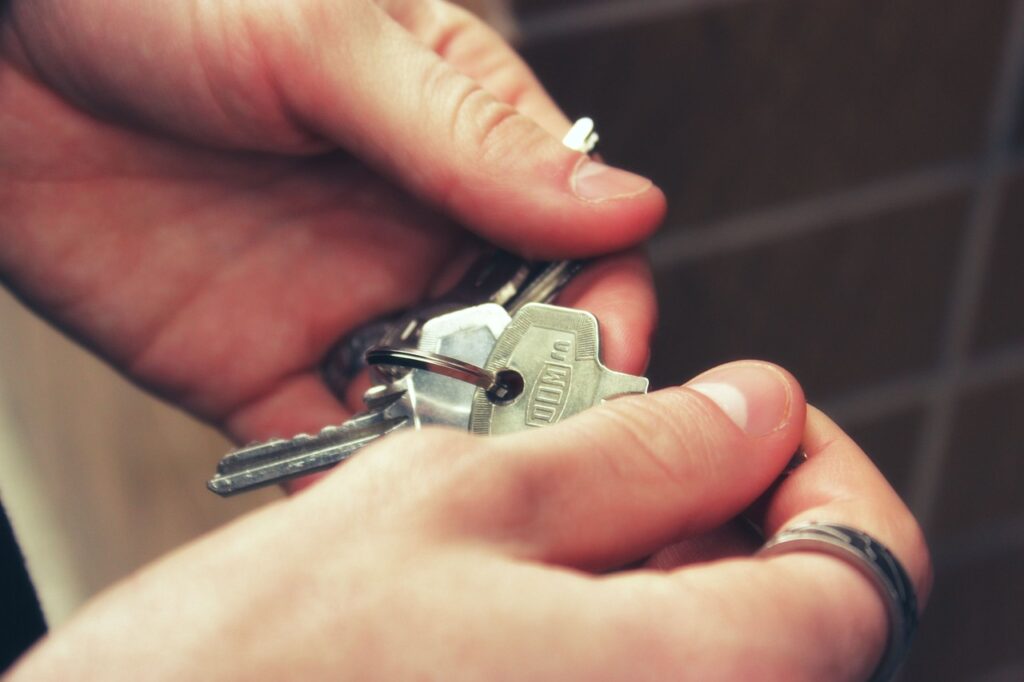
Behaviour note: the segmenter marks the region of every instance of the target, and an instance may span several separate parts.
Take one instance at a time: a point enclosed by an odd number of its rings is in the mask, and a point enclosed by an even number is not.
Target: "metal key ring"
[[[475,365],[448,356],[426,351],[388,347],[374,347],[365,353],[365,362],[370,365],[391,365],[426,370],[475,385],[486,390],[493,388],[496,383],[496,376],[491,372]]]
[[[428,371],[469,383],[483,389],[492,402],[502,404],[516,399],[523,389],[523,380],[521,375],[513,370],[504,370],[494,373],[478,366],[445,355],[415,349],[387,347],[373,347],[365,353],[365,360],[368,365],[398,366]]]

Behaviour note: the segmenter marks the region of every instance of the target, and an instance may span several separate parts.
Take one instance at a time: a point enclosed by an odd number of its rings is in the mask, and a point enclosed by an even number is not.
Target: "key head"
[[[505,308],[495,303],[487,303],[462,309],[430,319],[424,325],[417,349],[451,357],[464,362],[479,366],[484,364],[511,318]],[[407,393],[392,410],[405,409],[411,425],[416,428],[431,424],[450,426],[463,430],[468,429],[472,399],[475,386],[460,380],[421,369],[412,369],[405,378]]]
[[[476,434],[494,435],[553,424],[609,399],[627,394],[647,393],[648,379],[610,370],[601,363],[599,353],[599,327],[597,319],[589,312],[533,302],[520,309],[499,338],[484,367],[499,377],[499,391],[475,389],[471,411],[469,430]]]

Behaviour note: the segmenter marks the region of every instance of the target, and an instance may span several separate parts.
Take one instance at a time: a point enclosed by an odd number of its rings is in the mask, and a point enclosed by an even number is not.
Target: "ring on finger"
[[[844,525],[825,523],[809,523],[780,531],[766,542],[757,554],[768,556],[794,551],[810,551],[823,552],[844,560],[858,570],[872,582],[885,602],[889,621],[889,635],[886,648],[869,682],[886,682],[896,672],[907,652],[918,622],[918,610],[916,594],[906,571],[891,551],[880,542],[862,531]]]

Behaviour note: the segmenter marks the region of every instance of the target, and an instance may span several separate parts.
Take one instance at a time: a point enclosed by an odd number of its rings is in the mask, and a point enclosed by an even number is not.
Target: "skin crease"
[[[573,257],[611,253],[635,244],[653,231],[665,209],[660,191],[632,176],[601,200],[579,196],[573,175],[582,158],[557,142],[569,124],[513,51],[469,14],[440,2],[181,2],[31,0],[7,3],[0,37],[0,278],[23,300],[133,380],[243,441],[315,429],[349,415],[324,389],[315,367],[332,342],[363,321],[416,302],[483,238],[532,256]],[[443,431],[399,435],[377,444],[309,489],[185,546],[97,598],[23,660],[9,679],[674,679],[856,680],[867,676],[886,636],[882,604],[866,581],[841,561],[809,554],[750,560],[730,523],[774,481],[800,441],[811,459],[777,489],[763,517],[767,533],[806,517],[851,524],[878,536],[906,563],[924,603],[931,577],[927,552],[912,516],[855,444],[815,410],[806,424],[802,392],[791,376],[784,424],[767,436],[748,438],[707,397],[684,388],[612,402],[551,429],[490,440]],[[566,291],[562,302],[592,310],[601,321],[604,362],[621,371],[642,372],[656,312],[647,267],[635,252],[596,263]],[[611,571],[653,557],[659,569]]]

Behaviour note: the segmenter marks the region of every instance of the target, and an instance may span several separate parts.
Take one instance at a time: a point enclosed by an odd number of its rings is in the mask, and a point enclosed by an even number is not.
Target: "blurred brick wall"
[[[605,157],[651,175],[667,190],[672,207],[667,226],[652,246],[664,316],[650,373],[657,384],[673,383],[729,358],[757,356],[789,366],[806,385],[810,398],[833,414],[871,454],[925,523],[938,564],[938,585],[903,680],[1024,680],[1024,399],[1024,220],[1024,0],[510,0],[465,2],[520,40],[522,50],[570,116],[591,115],[598,121]],[[51,544],[64,544],[71,576],[56,621],[83,599],[131,569],[268,497],[218,501],[203,491],[202,481],[226,443],[172,410],[144,396],[0,295],[0,399],[24,451],[0,460],[23,466],[35,496],[52,504],[57,540],[41,539],[38,561],[57,564]],[[154,456],[139,459],[140,442]]]
[[[909,502],[927,529],[937,560],[937,587],[903,680],[1024,680],[1024,274],[1024,127],[1020,110],[1024,76],[1024,0],[514,0],[522,51],[571,118],[591,114],[599,124],[602,154],[614,162],[649,174],[668,192],[671,209],[666,227],[651,245],[663,315],[650,372],[655,384],[675,383],[719,362],[749,356],[776,360],[800,376],[812,401],[827,409],[856,437]]]

